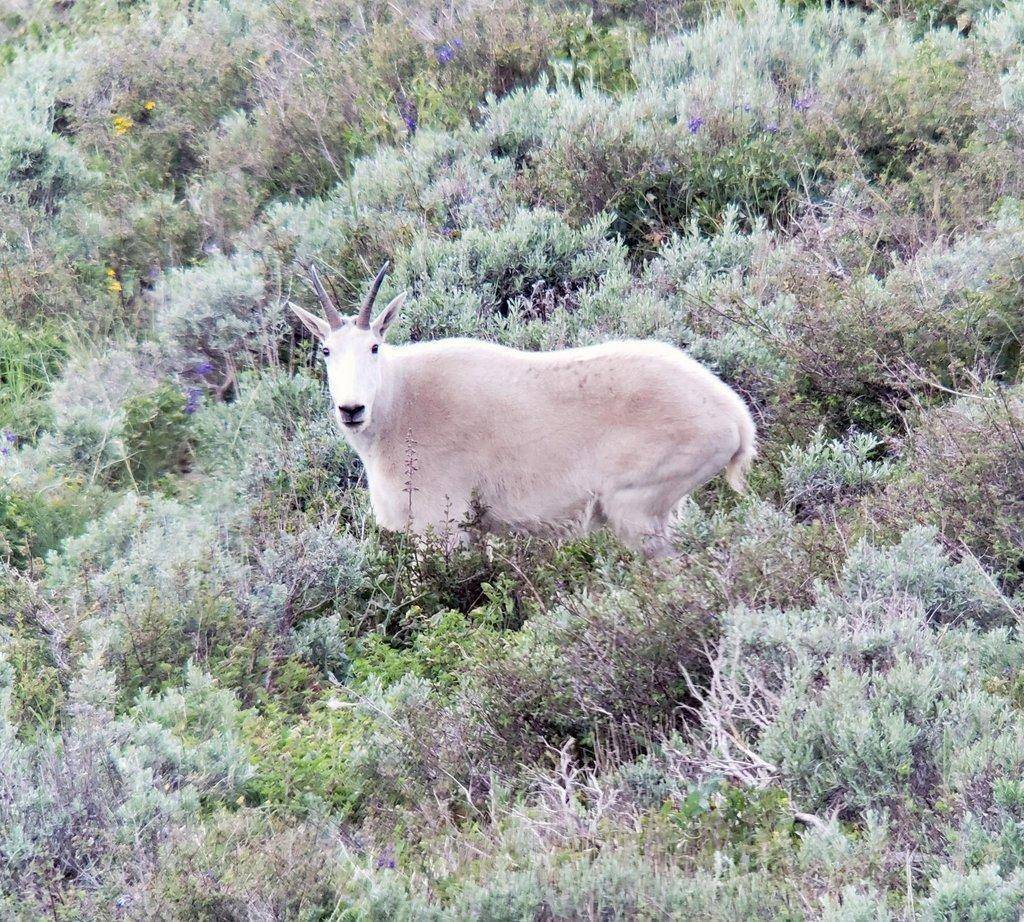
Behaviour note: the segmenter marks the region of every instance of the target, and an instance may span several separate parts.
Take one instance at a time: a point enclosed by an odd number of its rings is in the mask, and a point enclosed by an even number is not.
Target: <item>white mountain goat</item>
[[[675,347],[655,341],[624,341],[552,352],[525,352],[465,337],[393,346],[383,341],[407,294],[400,294],[371,322],[371,309],[388,264],[384,264],[355,318],[342,316],[312,267],[311,282],[326,316],[326,321],[293,304],[289,305],[320,342],[337,423],[365,465],[373,511],[385,529],[451,533],[474,515],[481,527],[540,533],[580,532],[605,523],[624,541],[655,555],[666,548],[669,517],[682,498],[723,470],[733,489],[744,490],[744,476],[755,454],[755,427],[746,405],[731,388]]]

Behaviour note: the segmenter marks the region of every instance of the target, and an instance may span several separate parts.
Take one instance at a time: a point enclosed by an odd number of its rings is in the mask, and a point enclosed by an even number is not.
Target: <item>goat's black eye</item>
[[[373,344],[371,348],[371,353],[373,354],[377,354],[379,350],[379,344]]]
[[[324,356],[329,356],[330,354],[330,349],[327,347],[322,347],[322,352]]]

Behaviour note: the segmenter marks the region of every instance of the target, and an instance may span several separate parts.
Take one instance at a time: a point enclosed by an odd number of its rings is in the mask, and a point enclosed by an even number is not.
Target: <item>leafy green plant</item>
[[[636,87],[630,65],[633,44],[640,41],[640,37],[628,28],[595,23],[592,14],[570,14],[564,27],[560,55],[551,62],[557,79],[566,79],[578,92],[586,86],[594,86],[610,92],[623,92]]]
[[[794,817],[794,810],[785,791],[778,789],[752,790],[714,779],[690,787],[662,806],[660,819],[671,824],[674,831],[690,848],[705,849],[708,853],[727,855],[736,863],[751,862],[758,866],[770,866],[786,861],[799,843],[799,827]]]
[[[65,357],[65,346],[60,336],[54,328],[46,326],[33,330],[5,321],[0,323],[0,424],[3,434],[32,439],[46,419],[46,412],[42,402]],[[5,447],[10,450],[11,440],[7,437]]]
[[[154,390],[130,398],[124,405],[124,439],[126,476],[136,486],[146,487],[160,477],[179,468],[188,453],[190,413],[194,411],[191,402],[194,398],[168,384]]]

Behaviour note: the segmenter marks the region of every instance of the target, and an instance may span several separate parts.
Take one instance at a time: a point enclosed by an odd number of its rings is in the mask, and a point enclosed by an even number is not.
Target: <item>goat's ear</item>
[[[289,300],[288,305],[291,309],[299,318],[306,327],[316,336],[321,339],[325,338],[330,330],[328,323],[302,308]]]
[[[376,336],[383,338],[388,328],[396,318],[408,294],[408,291],[404,291],[394,298],[374,320],[371,325],[371,329]]]

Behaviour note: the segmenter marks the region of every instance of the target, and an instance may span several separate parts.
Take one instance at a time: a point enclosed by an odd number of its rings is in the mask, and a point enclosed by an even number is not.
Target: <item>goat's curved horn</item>
[[[368,329],[370,325],[370,316],[372,307],[384,277],[390,268],[390,262],[386,260],[378,272],[368,293],[362,304],[356,319],[356,326],[363,329]]]
[[[332,330],[338,329],[344,324],[344,319],[335,306],[332,300],[325,290],[315,265],[311,263],[308,267],[308,272],[311,283]]]

